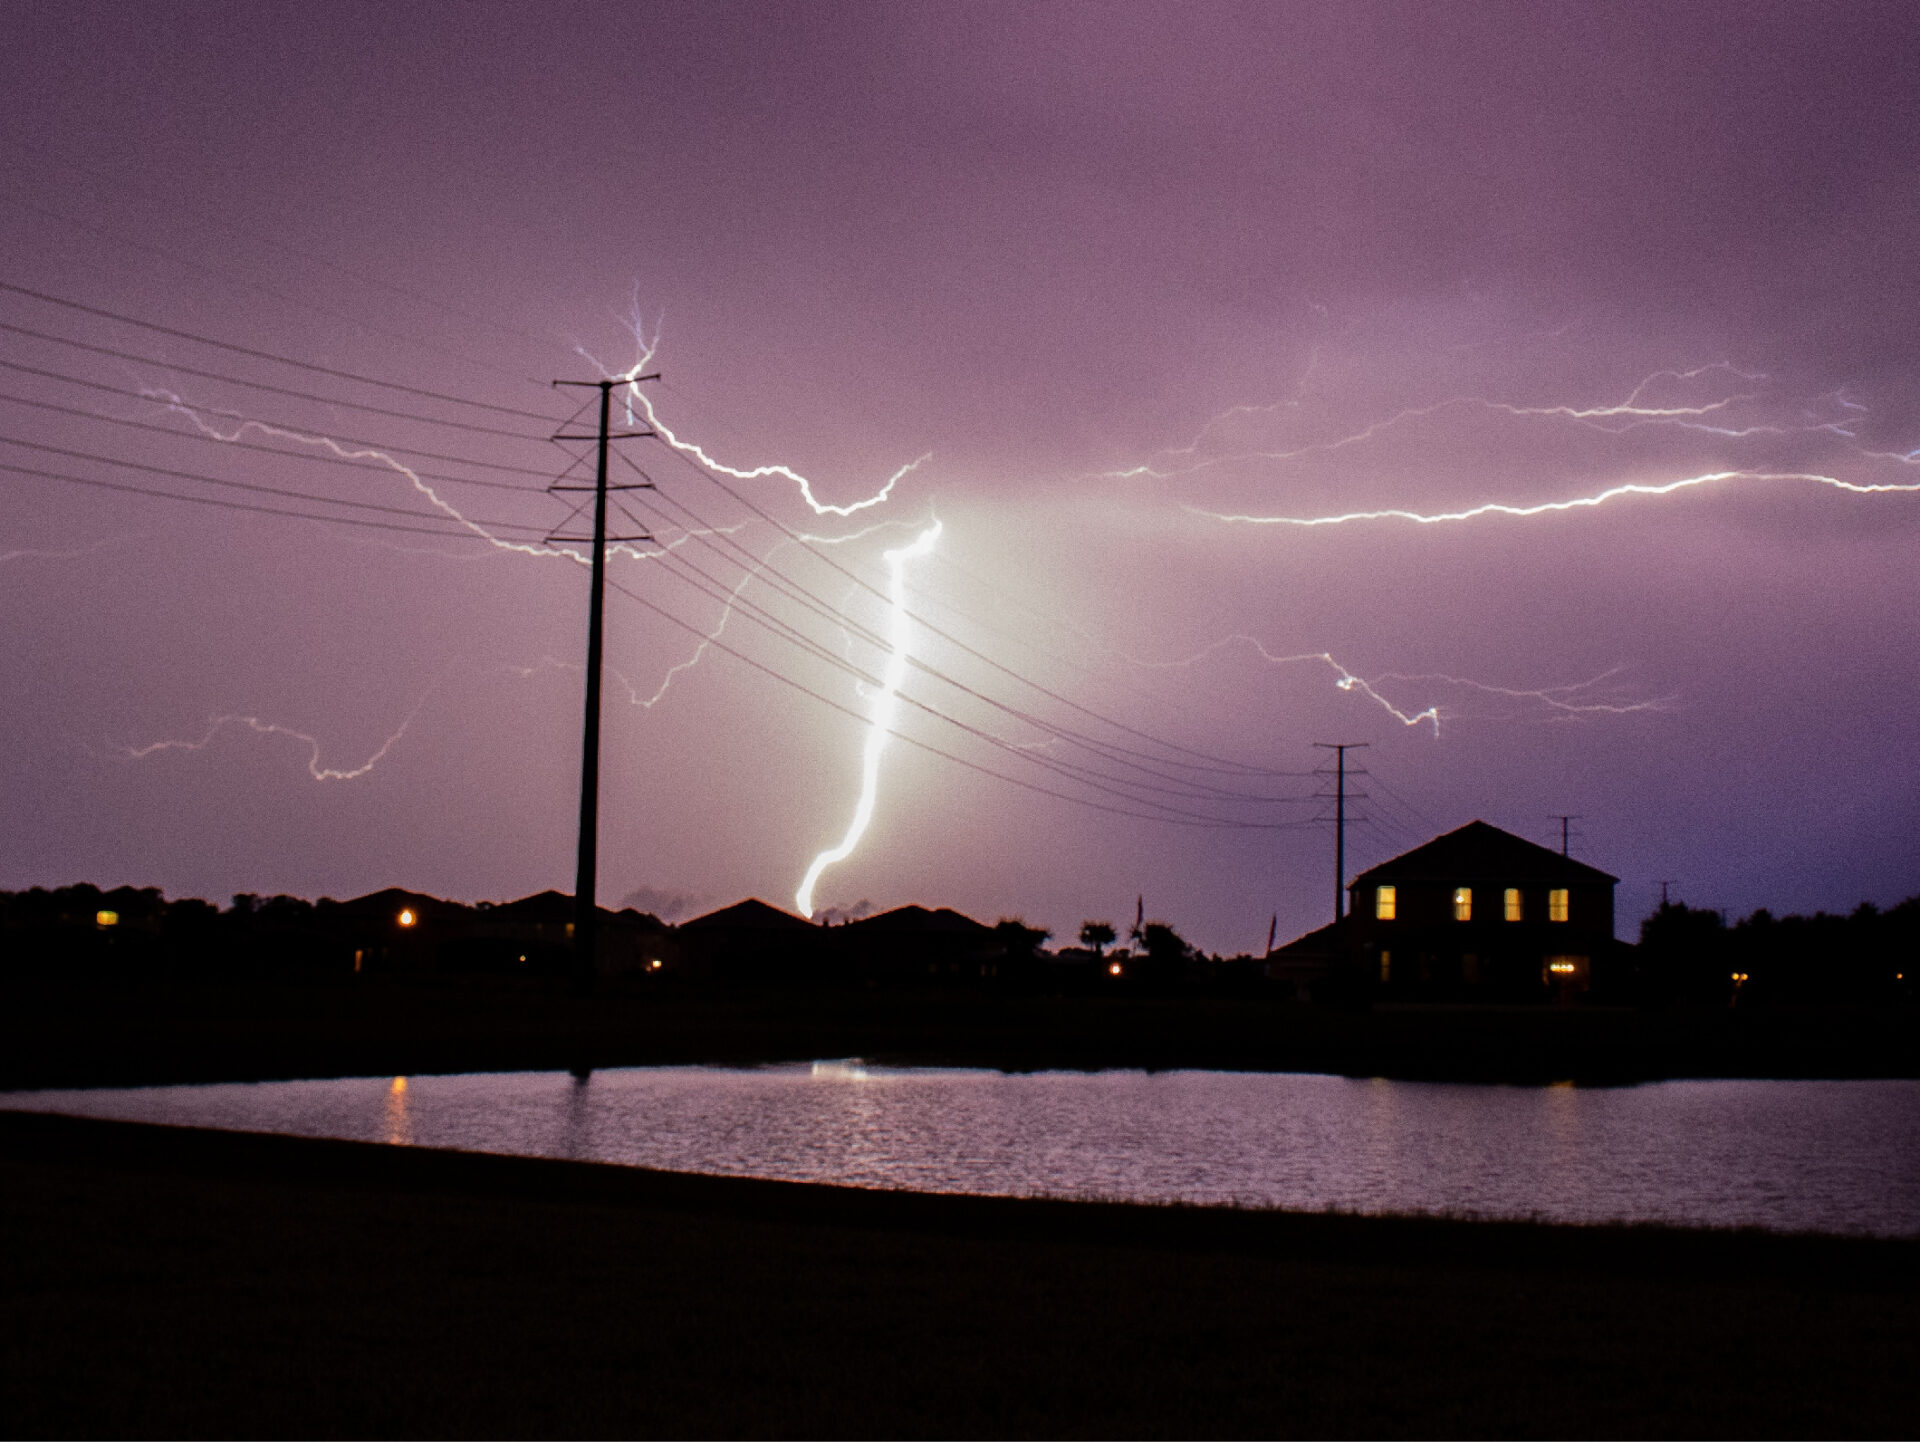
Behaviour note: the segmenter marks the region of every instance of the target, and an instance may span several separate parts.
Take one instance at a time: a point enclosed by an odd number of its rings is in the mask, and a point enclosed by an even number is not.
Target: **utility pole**
[[[651,541],[646,533],[608,538],[606,520],[608,490],[648,489],[650,482],[609,487],[609,441],[616,439],[653,437],[656,433],[649,430],[610,433],[612,387],[627,382],[610,378],[592,382],[556,380],[554,386],[597,386],[600,392],[597,432],[591,435],[556,433],[553,441],[597,441],[596,481],[592,487],[556,484],[549,488],[552,492],[591,492],[594,497],[594,523],[591,537],[550,534],[546,543],[578,542],[591,544],[591,571],[579,823],[573,933],[572,979],[576,994],[590,994],[594,986],[597,949],[597,825],[604,618],[605,549],[608,541]],[[656,379],[658,374],[638,377],[640,381]]]
[[[1662,910],[1667,909],[1669,904],[1669,887],[1673,879],[1661,879],[1658,883],[1661,888],[1661,901],[1660,905]]]
[[[1552,814],[1552,819],[1560,820],[1562,833],[1562,854],[1564,858],[1569,855],[1570,821],[1583,818],[1578,814]]]
[[[1343,919],[1345,903],[1345,884],[1344,837],[1345,823],[1344,806],[1346,797],[1345,786],[1345,752],[1349,749],[1365,749],[1370,743],[1312,743],[1316,748],[1333,750],[1336,754],[1336,841],[1335,864],[1335,900],[1334,919],[1336,923]]]

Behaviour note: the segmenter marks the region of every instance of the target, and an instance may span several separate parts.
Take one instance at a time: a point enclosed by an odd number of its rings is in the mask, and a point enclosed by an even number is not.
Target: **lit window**
[[[1376,920],[1392,920],[1396,918],[1397,895],[1395,886],[1390,885],[1381,885],[1376,888]]]
[[[1454,919],[1458,921],[1470,921],[1472,916],[1472,893],[1470,888],[1462,887],[1454,889],[1452,902]]]
[[[1379,956],[1379,979],[1383,985],[1389,983],[1391,979],[1391,951],[1382,949]]]
[[[1521,893],[1518,888],[1506,888],[1504,894],[1504,919],[1509,922],[1517,922],[1522,920],[1522,908]]]
[[[120,920],[117,911],[103,909],[96,912],[96,924],[100,927],[104,928],[116,926]]]
[[[1550,921],[1563,923],[1569,921],[1569,891],[1565,889],[1554,889],[1549,891],[1549,899],[1548,909]]]

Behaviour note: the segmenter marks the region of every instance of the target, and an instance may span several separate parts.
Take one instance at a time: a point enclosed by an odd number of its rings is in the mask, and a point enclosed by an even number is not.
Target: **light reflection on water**
[[[15,1094],[0,1105],[131,1119],[612,1162],[680,1170],[935,1191],[1081,1196],[1365,1211],[1424,1211],[1569,1220],[1643,1220],[1884,1234],[1920,1234],[1920,1081],[1684,1081],[1615,1089],[1489,1087],[1267,1073],[1131,1072],[1006,1074],[972,1070],[896,1069],[836,1061],[749,1069],[639,1068],[597,1072],[486,1074]]]

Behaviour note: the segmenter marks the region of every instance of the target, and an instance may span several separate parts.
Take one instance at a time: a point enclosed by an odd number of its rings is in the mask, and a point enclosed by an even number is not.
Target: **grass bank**
[[[1223,1435],[1908,1436],[1920,1411],[1920,1243],[1637,1228],[1577,1228],[875,1193],[557,1162],[0,1113],[0,1245],[9,1282],[0,1319],[0,1404],[13,1435]]]

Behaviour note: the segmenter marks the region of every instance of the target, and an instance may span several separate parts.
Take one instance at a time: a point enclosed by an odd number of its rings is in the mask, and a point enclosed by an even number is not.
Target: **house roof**
[[[1356,875],[1349,888],[1395,881],[1521,881],[1616,882],[1618,878],[1481,821],[1477,820]]]
[[[574,901],[571,895],[551,889],[493,906],[488,913],[489,918],[523,922],[557,924],[571,922],[574,918]]]
[[[493,906],[485,914],[487,919],[527,924],[552,925],[573,923],[575,915],[573,895],[549,889],[523,898]],[[660,927],[665,925],[650,914],[627,908],[617,912],[605,907],[596,907],[600,918],[648,927]]]
[[[681,923],[679,929],[683,931],[740,930],[775,932],[814,931],[814,923],[755,898],[750,898]]]
[[[842,930],[871,935],[924,934],[968,935],[992,934],[992,928],[949,908],[930,909],[917,905],[908,905],[846,924]]]
[[[1330,923],[1267,952],[1267,958],[1301,958],[1337,955],[1343,950],[1342,929],[1338,923]]]
[[[433,916],[465,910],[462,906],[420,893],[414,893],[398,887],[392,887],[337,903],[343,912],[351,916],[371,915],[385,917],[396,914],[400,908],[408,908],[422,916]]]

